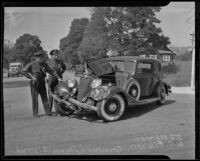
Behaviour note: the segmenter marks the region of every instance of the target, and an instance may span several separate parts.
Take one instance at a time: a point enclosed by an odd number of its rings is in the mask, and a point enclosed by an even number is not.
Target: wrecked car
[[[164,82],[163,77],[161,63],[160,61],[151,58],[147,58],[132,56],[117,56],[119,57],[102,58],[104,59],[97,60],[90,62],[85,65],[86,71],[84,75],[80,76],[79,84],[75,79],[68,80],[65,82],[61,83],[56,87],[55,91],[52,95],[55,101],[55,107],[57,112],[62,115],[68,115],[72,114],[77,110],[89,110],[96,111],[97,115],[102,119],[106,121],[115,121],[120,119],[123,115],[125,111],[128,107],[134,107],[134,105],[141,105],[150,103],[155,102],[160,105],[165,105],[166,97],[171,91],[171,86]]]

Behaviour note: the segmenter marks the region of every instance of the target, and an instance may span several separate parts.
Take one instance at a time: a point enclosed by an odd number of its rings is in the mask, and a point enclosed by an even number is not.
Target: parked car
[[[128,107],[135,107],[132,105],[140,105],[147,104],[153,102],[157,102],[157,104],[161,105],[165,103],[166,97],[171,91],[171,86],[164,82],[162,72],[161,61],[149,58],[136,57],[132,56],[123,56],[119,57],[114,57],[106,58],[98,60],[91,62],[86,65],[86,74],[80,77],[79,84],[75,81],[69,80],[60,84],[55,88],[55,93],[51,95],[55,98],[55,107],[58,113],[62,115],[67,115],[71,114],[75,111],[82,109],[96,111],[99,117],[106,121],[115,121],[120,119]]]
[[[8,77],[13,77],[18,76],[18,77],[22,76],[21,72],[20,71],[23,66],[22,67],[22,63],[18,62],[12,62],[14,63],[10,63],[9,68],[9,72]]]

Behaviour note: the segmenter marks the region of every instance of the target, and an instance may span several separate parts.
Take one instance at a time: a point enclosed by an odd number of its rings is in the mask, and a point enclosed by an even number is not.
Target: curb
[[[186,94],[195,94],[195,89],[193,89],[190,87],[173,87],[172,85],[171,91],[172,89],[172,93]]]

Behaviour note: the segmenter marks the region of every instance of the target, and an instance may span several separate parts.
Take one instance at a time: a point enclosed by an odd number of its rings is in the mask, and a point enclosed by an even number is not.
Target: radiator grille
[[[78,92],[78,96],[77,100],[81,102],[83,97],[88,93],[91,88],[90,85],[93,79],[88,77],[84,77],[84,76],[80,78],[79,83]]]

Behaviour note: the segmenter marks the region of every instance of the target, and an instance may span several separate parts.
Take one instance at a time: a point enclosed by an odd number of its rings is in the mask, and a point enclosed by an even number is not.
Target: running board
[[[153,98],[143,99],[136,102],[130,102],[127,104],[132,105],[141,105],[150,103],[155,102],[161,99],[159,98],[161,97],[155,97]]]

